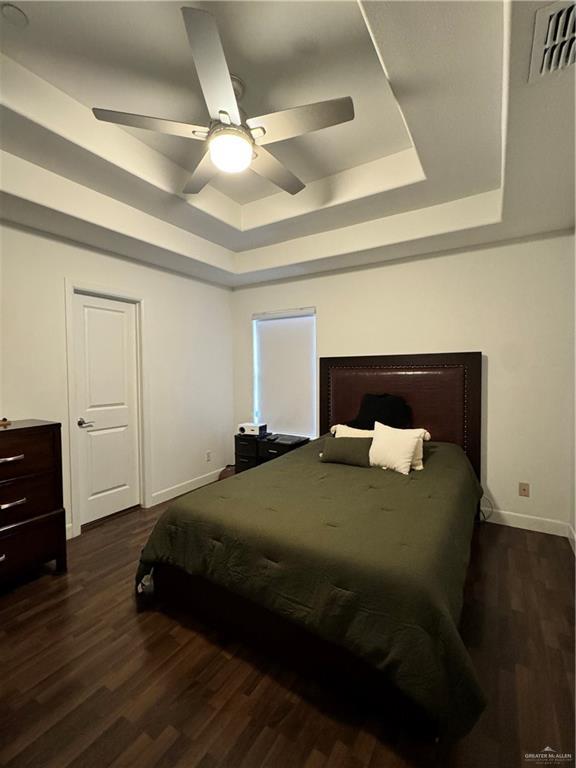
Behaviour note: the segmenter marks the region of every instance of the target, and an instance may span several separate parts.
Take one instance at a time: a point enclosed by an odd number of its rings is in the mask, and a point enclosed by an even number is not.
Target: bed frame
[[[292,678],[307,687],[303,695],[320,696],[320,707],[346,701],[354,710],[369,705],[371,713],[379,712],[391,732],[415,734],[429,739],[435,737],[435,728],[417,708],[390,685],[385,676],[346,650],[315,636],[284,618],[199,576],[191,576],[173,566],[161,565],[154,568],[155,603],[179,621],[200,631],[216,634],[219,644],[247,640],[247,645],[240,646],[240,652],[249,654],[253,662]],[[387,393],[403,396],[412,409],[414,425],[428,428],[434,439],[456,442],[463,447],[479,476],[480,467],[481,353],[320,358],[320,426],[322,434],[328,431],[330,425],[355,418],[363,393]],[[145,600],[140,607],[150,607]]]
[[[325,434],[333,424],[344,423],[355,418],[364,393],[379,394],[386,393],[402,396],[411,407],[413,427],[426,427],[434,440],[456,443],[464,449],[478,477],[481,472],[481,424],[482,356],[480,352],[460,353],[320,358],[320,433]]]

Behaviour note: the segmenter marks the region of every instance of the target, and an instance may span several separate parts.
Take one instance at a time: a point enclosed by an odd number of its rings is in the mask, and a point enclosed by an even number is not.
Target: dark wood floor
[[[114,518],[69,543],[70,572],[64,576],[42,575],[0,597],[0,765],[15,768],[195,768],[399,768],[403,766],[511,768],[530,765],[523,755],[547,747],[573,753],[574,558],[566,539],[485,524],[476,531],[461,629],[491,704],[473,732],[454,747],[401,738],[387,728],[386,717],[359,693],[354,696],[303,678],[298,671],[273,655],[263,659],[252,649],[185,620],[155,611],[137,612],[132,593],[135,564],[150,527],[159,513],[159,508]]]

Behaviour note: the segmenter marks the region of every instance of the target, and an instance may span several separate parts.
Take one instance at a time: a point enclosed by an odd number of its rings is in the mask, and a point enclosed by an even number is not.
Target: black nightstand
[[[276,458],[297,448],[309,442],[309,438],[300,436],[284,435],[278,435],[278,440],[270,440],[270,437],[264,437],[236,434],[235,439],[235,469],[236,473],[249,469]],[[282,442],[282,438],[289,438],[289,441]]]

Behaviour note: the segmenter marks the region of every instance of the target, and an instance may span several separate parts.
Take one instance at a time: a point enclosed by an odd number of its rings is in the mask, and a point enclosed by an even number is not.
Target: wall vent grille
[[[573,2],[560,1],[543,7],[536,12],[529,78],[529,82],[534,82],[546,75],[560,71],[575,63],[576,57],[576,7]]]

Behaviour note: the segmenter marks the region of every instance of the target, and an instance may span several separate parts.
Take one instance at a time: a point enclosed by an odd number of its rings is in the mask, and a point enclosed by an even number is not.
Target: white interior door
[[[136,308],[133,303],[74,293],[74,329],[76,388],[76,444],[79,455],[77,464],[81,523],[84,524],[138,504],[140,500],[138,418]]]

